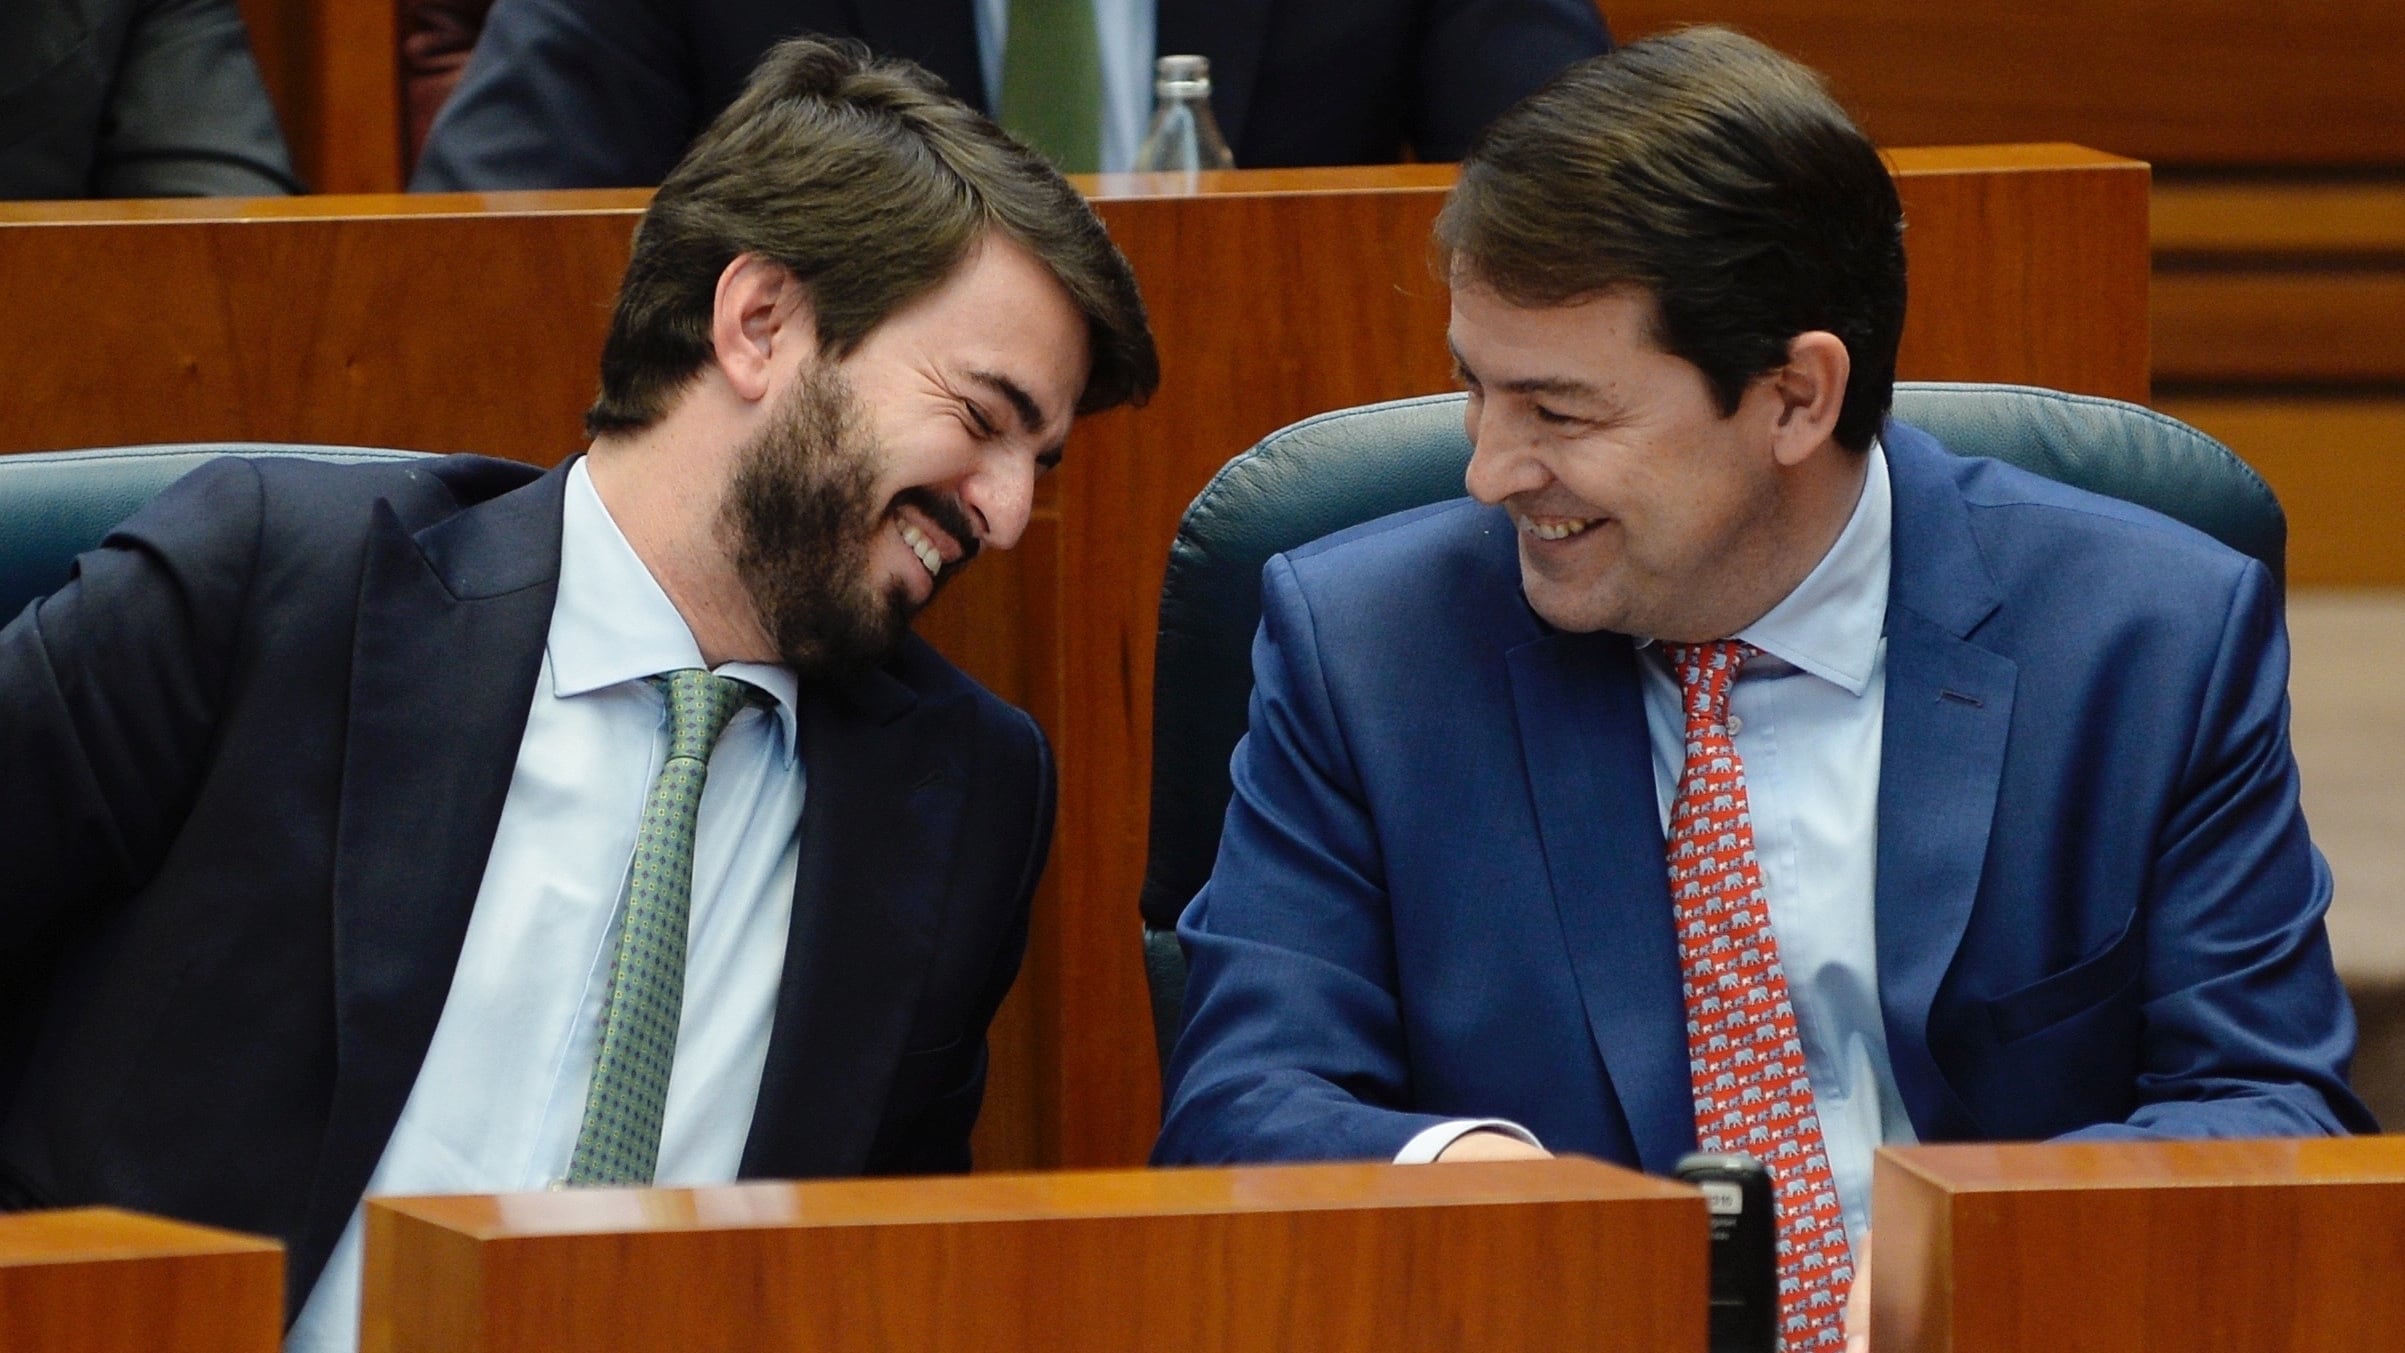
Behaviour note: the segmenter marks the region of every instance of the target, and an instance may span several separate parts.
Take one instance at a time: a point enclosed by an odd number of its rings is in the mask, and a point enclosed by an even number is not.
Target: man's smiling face
[[[985,547],[1009,549],[1026,529],[1037,477],[1056,462],[1088,370],[1087,324],[1059,282],[1027,250],[991,236],[939,287],[890,316],[838,362],[807,353],[789,363],[773,415],[740,454],[724,507],[735,566],[784,662],[809,675],[881,658],[943,583]]]
[[[1782,538],[1782,489],[1771,446],[1778,402],[1763,379],[1749,386],[1735,413],[1724,417],[1700,369],[1662,349],[1652,335],[1653,302],[1641,293],[1619,290],[1566,305],[1530,307],[1514,304],[1472,281],[1453,288],[1449,339],[1469,400],[1465,419],[1474,448],[1466,488],[1480,501],[1505,507],[1517,528],[1523,587],[1532,608],[1549,624],[1568,631],[1608,630],[1669,640],[1719,639],[1757,618],[1777,596],[1761,597],[1766,578],[1786,572],[1773,558]]]

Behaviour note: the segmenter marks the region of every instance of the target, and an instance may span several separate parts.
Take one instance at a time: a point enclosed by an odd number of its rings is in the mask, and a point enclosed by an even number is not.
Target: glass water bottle
[[[1218,127],[1211,108],[1208,59],[1198,55],[1160,56],[1156,63],[1156,108],[1149,130],[1137,152],[1133,168],[1140,171],[1186,172],[1234,168],[1233,156]]]

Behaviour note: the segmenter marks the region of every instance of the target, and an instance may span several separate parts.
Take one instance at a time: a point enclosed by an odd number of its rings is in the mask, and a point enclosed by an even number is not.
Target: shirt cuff
[[[1433,1163],[1439,1155],[1461,1137],[1475,1131],[1486,1130],[1500,1131],[1541,1149],[1543,1145],[1534,1134],[1514,1122],[1500,1119],[1449,1120],[1421,1131],[1408,1141],[1393,1159],[1395,1164],[1412,1165]]]

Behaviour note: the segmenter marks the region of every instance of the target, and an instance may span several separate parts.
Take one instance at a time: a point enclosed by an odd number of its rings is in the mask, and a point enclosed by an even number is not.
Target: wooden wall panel
[[[2405,163],[2405,81],[2397,73],[2405,44],[2405,7],[2388,0],[2289,0],[2272,10],[2240,0],[2117,0],[2113,3],[1931,5],[1919,0],[1609,0],[1601,6],[1617,39],[1625,42],[1680,23],[1715,22],[1737,26],[1817,68],[1874,139],[1888,145],[2069,140],[2166,165],[2366,166]]]
[[[270,1241],[107,1208],[0,1214],[0,1349],[45,1353],[125,1353],[129,1350],[171,1350],[175,1353],[274,1353],[281,1341],[284,1261],[280,1247]]]
[[[2149,333],[2145,323],[2148,173],[2136,162],[2066,144],[1900,149],[1888,153],[1905,207],[1910,300],[1898,375],[1922,380],[2014,380],[2144,402],[2148,396]]]
[[[1052,734],[1062,773],[1059,829],[1022,979],[995,1037],[991,1114],[978,1142],[987,1165],[1123,1165],[1141,1160],[1157,1126],[1157,1083],[1136,936],[1148,790],[1152,642],[1161,572],[1178,515],[1220,463],[1281,424],[1330,408],[1446,388],[1445,291],[1430,272],[1426,235],[1452,172],[1444,166],[1209,175],[1202,196],[1166,195],[1141,176],[1089,180],[1101,212],[1143,281],[1167,371],[1154,404],[1081,423],[1025,546],[975,569],[926,616],[928,634],[983,680],[1031,708]],[[550,464],[582,445],[577,429],[642,194],[600,193],[0,207],[0,360],[20,391],[0,429],[0,450],[242,438],[472,450]],[[1893,153],[1911,230],[1913,317],[1900,364],[1906,377],[2022,381],[2135,399],[2145,394],[2143,166],[2063,146]]]
[[[600,345],[643,195],[578,193],[570,210],[548,210],[556,195],[275,199],[226,203],[82,204],[71,211],[0,205],[0,317],[21,328],[8,343],[18,395],[0,431],[0,450],[229,438],[371,444],[501,455],[549,464],[582,447],[581,414],[594,395]]]
[[[2332,179],[2184,175],[2158,183],[2154,199],[2152,320],[2160,407],[2222,439],[2267,476],[2291,517],[2291,579],[2300,584],[2391,585],[2405,583],[2405,549],[2395,528],[2397,493],[2405,484],[2405,178],[2369,176]]]
[[[1449,388],[1445,289],[1428,270],[1426,239],[1450,173],[1419,169],[1397,190],[1372,196],[1137,198],[1102,203],[1112,233],[1139,269],[1161,349],[1165,383],[1149,408],[1091,419],[1074,437],[1061,479],[1066,601],[1082,619],[1065,633],[1064,683],[1076,697],[1055,733],[1062,764],[1062,828],[1053,877],[1063,896],[1059,942],[1065,984],[1058,1010],[1059,1092],[1064,1103],[1060,1163],[1081,1167],[1140,1162],[1159,1126],[1158,1075],[1140,955],[1138,910],[1148,819],[1153,638],[1167,547],[1185,507],[1221,463],[1279,426],[1326,409]]]
[[[2157,179],[2153,189],[2151,230],[2154,249],[2170,261],[2220,258],[2310,260],[2391,256],[2405,249],[2405,183],[2389,178],[2241,178],[2188,175]]]
[[[2154,328],[2160,336],[2155,373],[2165,384],[2310,384],[2405,383],[2405,269],[2353,268],[2280,269],[2242,268],[2165,268],[2156,275],[2153,295]]]
[[[2393,586],[2405,582],[2405,531],[2398,528],[2400,504],[2405,504],[2405,393],[2169,393],[2157,400],[2159,409],[2225,442],[2262,474],[2280,499],[2290,519],[2289,579],[2292,586]]]
[[[298,173],[307,189],[327,193],[392,193],[403,187],[399,68],[398,0],[239,0],[262,76],[281,122]]]

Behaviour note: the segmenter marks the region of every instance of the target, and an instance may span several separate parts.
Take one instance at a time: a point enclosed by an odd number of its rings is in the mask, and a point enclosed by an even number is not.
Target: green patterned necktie
[[[743,683],[698,669],[683,669],[666,675],[670,750],[645,803],[633,857],[627,907],[617,948],[599,1052],[566,1182],[579,1185],[649,1185],[655,1176],[663,1112],[681,1017],[696,818],[712,751],[727,723],[747,696]]]
[[[1093,0],[1010,0],[1005,37],[998,121],[1069,173],[1093,172],[1100,167],[1101,63]]]

